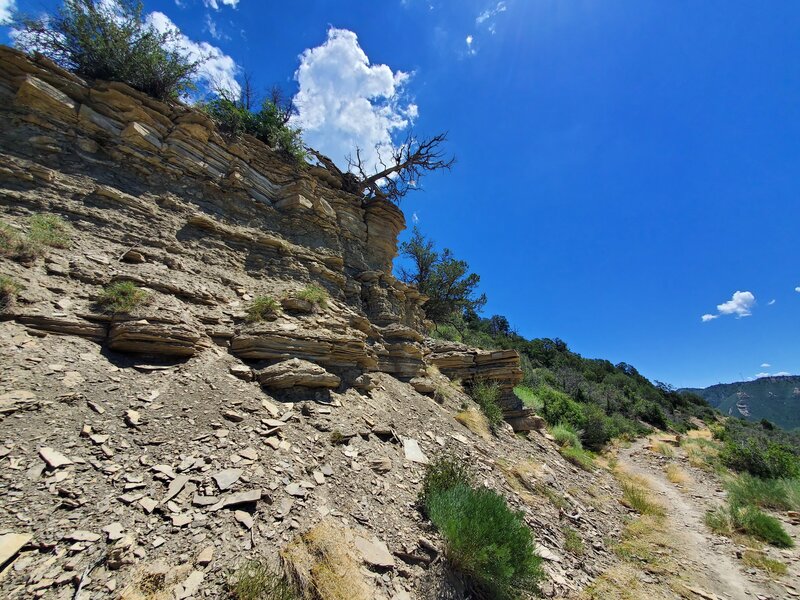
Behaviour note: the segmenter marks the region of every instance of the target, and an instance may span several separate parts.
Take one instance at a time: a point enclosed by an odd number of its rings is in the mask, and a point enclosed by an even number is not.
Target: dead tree
[[[365,164],[361,149],[357,147],[355,157],[348,157],[348,171],[356,176],[353,192],[362,195],[367,199],[384,199],[397,203],[411,190],[420,189],[419,181],[428,172],[451,168],[455,162],[455,158],[446,154],[442,147],[448,134],[444,132],[430,138],[418,140],[410,132],[402,145],[392,149],[388,157],[377,146],[378,166],[373,174],[369,172],[370,168]]]

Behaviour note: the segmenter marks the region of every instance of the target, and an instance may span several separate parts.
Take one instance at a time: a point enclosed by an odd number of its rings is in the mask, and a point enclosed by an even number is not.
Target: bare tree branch
[[[442,132],[430,138],[418,140],[410,132],[402,144],[391,150],[386,157],[386,151],[376,146],[377,160],[380,169],[370,173],[360,148],[356,148],[354,158],[352,155],[347,158],[349,171],[357,176],[357,193],[364,195],[367,199],[382,198],[397,203],[412,189],[419,189],[419,181],[428,172],[451,168],[455,162],[454,157],[447,155],[442,147],[447,138],[447,132]]]

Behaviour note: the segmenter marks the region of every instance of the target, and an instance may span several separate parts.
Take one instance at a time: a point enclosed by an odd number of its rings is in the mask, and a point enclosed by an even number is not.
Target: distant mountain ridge
[[[766,419],[788,430],[800,428],[800,376],[781,376],[763,377],[752,381],[718,384],[705,388],[691,388],[684,390],[698,394],[713,406],[725,414],[737,416],[756,421]]]

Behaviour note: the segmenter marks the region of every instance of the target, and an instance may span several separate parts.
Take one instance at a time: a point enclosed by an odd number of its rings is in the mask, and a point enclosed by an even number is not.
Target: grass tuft
[[[569,552],[577,556],[581,556],[585,553],[586,549],[582,539],[576,531],[570,527],[566,526],[563,531],[565,536],[565,549]]]
[[[44,250],[42,246],[33,242],[27,237],[22,235],[5,223],[0,222],[0,257],[6,257],[24,264],[31,263],[44,254]]]
[[[454,418],[460,423],[477,435],[485,439],[491,439],[491,430],[487,418],[484,414],[473,407],[462,411],[456,414]]]
[[[767,509],[784,510],[800,510],[800,479],[763,479],[744,473],[728,482],[727,486],[729,503],[736,506],[745,506],[752,505]]]
[[[789,548],[794,547],[794,541],[785,530],[779,520],[765,513],[754,506],[739,507],[730,504],[727,508],[719,507],[705,514],[705,524],[715,533],[729,537],[736,533],[750,536],[779,548]]]
[[[150,299],[150,295],[130,281],[118,281],[106,286],[97,301],[98,305],[107,312],[129,314],[139,307],[145,305]]]
[[[550,428],[550,433],[554,438],[557,444],[562,448],[567,447],[581,449],[582,447],[579,434],[572,426],[567,423],[562,422]]]
[[[750,550],[745,550],[742,559],[745,565],[762,570],[773,575],[785,575],[787,572],[787,565],[777,560],[772,559],[766,556],[761,552]]]
[[[669,464],[665,469],[666,475],[668,480],[674,484],[678,484],[683,485],[687,484],[689,480],[688,474],[676,464]]]
[[[653,443],[651,447],[652,451],[669,458],[674,457],[674,450],[666,443],[658,441]]]
[[[594,454],[581,448],[569,447],[564,447],[559,450],[564,458],[571,463],[583,469],[583,470],[592,472],[595,468]]]
[[[19,292],[23,289],[21,285],[12,278],[4,275],[0,275],[0,313],[12,307],[15,303]]]
[[[36,214],[30,217],[30,228],[29,239],[32,243],[55,248],[69,248],[71,244],[72,227],[59,216],[51,214]]]
[[[252,560],[239,567],[230,577],[227,583],[229,594],[235,600],[296,600],[298,597],[282,574],[275,571],[263,560]]]
[[[646,487],[632,478],[628,477],[623,479],[621,482],[623,493],[622,503],[642,515],[650,515],[660,517],[665,516],[666,512],[663,506],[652,500],[649,492]]]
[[[502,410],[498,402],[500,394],[500,390],[499,386],[496,382],[482,381],[478,381],[471,387],[470,394],[475,401],[479,406],[486,417],[489,423],[490,428],[494,431],[503,421],[503,415]]]
[[[246,321],[251,322],[261,322],[267,320],[273,319],[280,313],[281,309],[280,304],[274,299],[265,295],[261,295],[255,297],[247,309]]]
[[[316,305],[322,308],[326,308],[329,297],[328,291],[320,286],[312,284],[297,292],[296,297]]]

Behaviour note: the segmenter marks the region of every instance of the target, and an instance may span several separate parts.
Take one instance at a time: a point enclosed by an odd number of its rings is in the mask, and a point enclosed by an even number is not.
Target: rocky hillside
[[[688,390],[699,395],[724,414],[756,421],[766,419],[788,430],[800,428],[800,376],[779,376],[777,377],[764,377],[751,381],[715,385],[702,389]]]
[[[502,493],[533,529],[549,577],[542,589],[547,596],[571,597],[614,561],[608,546],[619,534],[626,509],[617,502],[618,485],[606,471],[585,472],[566,462],[511,391],[522,375],[516,350],[485,351],[427,338],[420,294],[390,275],[404,216],[394,204],[363,201],[341,190],[341,180],[321,167],[297,168],[252,138],[224,139],[205,115],[187,106],[163,104],[118,83],[86,82],[43,61],[33,62],[14,50],[0,47],[0,215],[6,235],[26,239],[36,215],[57,215],[70,228],[43,250],[0,253],[0,274],[20,292],[0,313],[0,559],[9,565],[0,582],[4,598],[223,598],[230,572],[249,558],[263,556],[302,577],[315,578],[315,562],[334,556],[350,581],[351,598],[459,598],[459,583],[445,572],[438,535],[414,506],[426,462],[445,451],[473,466],[484,484]],[[478,378],[498,381],[507,426],[492,436],[468,417],[476,408],[460,386]],[[105,289],[129,281],[147,296],[125,316],[100,307]],[[268,298],[281,306],[259,321],[246,318],[254,300]],[[581,540],[581,552],[567,550],[567,532]],[[325,290],[315,302],[303,297],[307,289]]]

